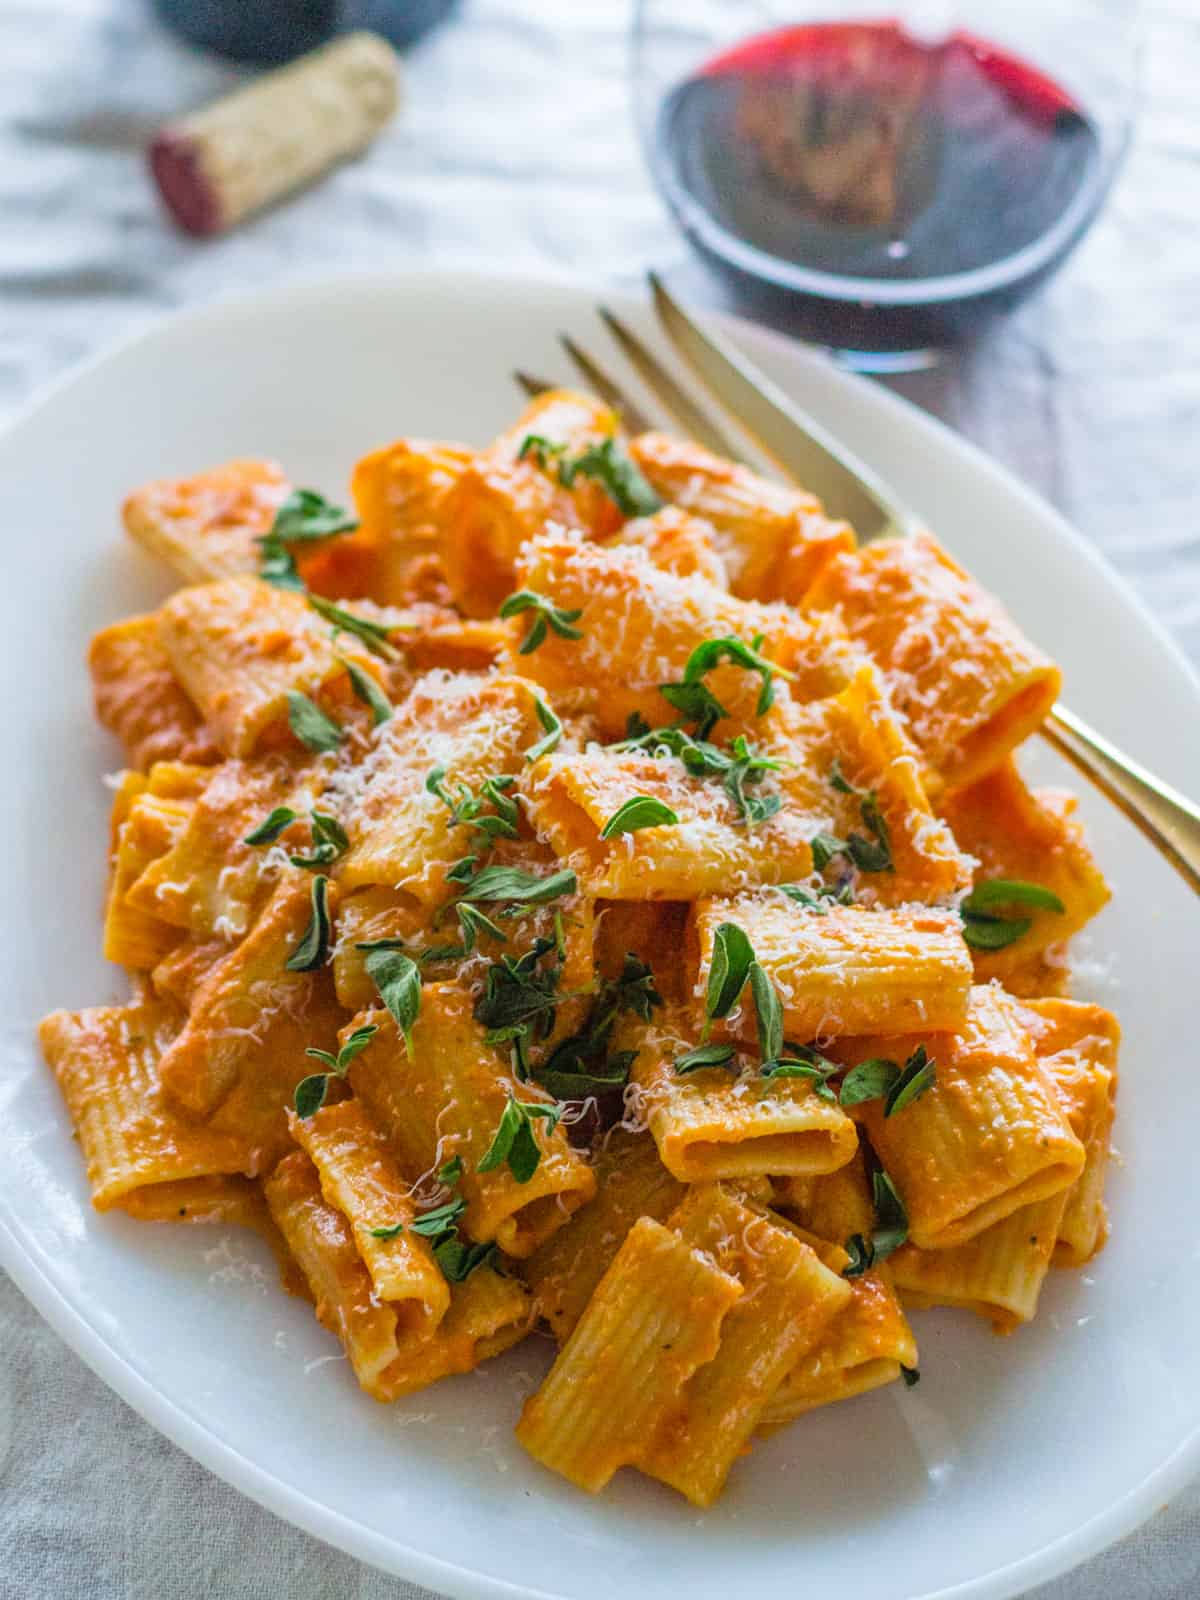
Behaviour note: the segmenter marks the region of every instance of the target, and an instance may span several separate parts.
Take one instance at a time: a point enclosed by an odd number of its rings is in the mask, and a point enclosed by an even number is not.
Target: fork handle
[[[1061,704],[1052,709],[1041,730],[1048,742],[1091,780],[1127,817],[1171,864],[1196,893],[1200,894],[1200,808],[1118,749]]]

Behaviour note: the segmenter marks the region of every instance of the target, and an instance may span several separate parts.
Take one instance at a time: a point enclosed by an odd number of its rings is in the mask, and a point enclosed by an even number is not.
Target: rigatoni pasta
[[[1070,999],[1069,939],[1108,897],[1067,795],[1027,788],[1012,755],[1058,693],[1058,671],[929,536],[865,548],[809,494],[662,434],[626,440],[614,411],[589,395],[551,390],[485,448],[403,437],[357,463],[348,510],[251,459],[135,490],[124,507],[129,533],[183,582],[157,612],[110,625],[88,653],[98,719],[120,741],[126,765],[114,778],[102,949],[130,978],[129,1002],[49,1015],[39,1029],[100,1212],[259,1230],[369,1396],[387,1404],[484,1365],[542,1325],[558,1345],[516,1428],[530,1459],[595,1493],[626,1465],[709,1507],[748,1448],[814,1409],[921,1377],[912,1311],[964,1308],[1009,1333],[1032,1318],[1051,1269],[1091,1262],[1109,1228],[1104,1194],[1117,1076],[1118,1024],[1103,1008]]]

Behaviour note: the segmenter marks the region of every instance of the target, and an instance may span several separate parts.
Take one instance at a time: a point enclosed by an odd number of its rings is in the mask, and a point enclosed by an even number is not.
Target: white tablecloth
[[[629,124],[625,6],[608,0],[465,0],[458,17],[410,56],[408,107],[369,158],[223,242],[198,245],[169,230],[145,178],[139,152],[150,130],[174,111],[210,98],[237,75],[167,39],[138,0],[0,0],[0,418],[43,382],[150,316],[227,291],[329,266],[454,260],[569,269],[632,284],[647,264],[663,266],[692,298],[729,304],[723,289],[686,257],[644,176]],[[898,385],[1037,486],[1106,551],[1194,659],[1200,658],[1200,114],[1200,8],[1195,0],[1153,0],[1147,104],[1134,155],[1113,201],[1085,245],[1048,291],[968,354]],[[203,1600],[217,1596],[408,1600],[422,1592],[365,1568],[273,1518],[195,1465],[101,1386],[0,1275],[0,1600]],[[1200,1489],[1192,1489],[1131,1538],[1074,1575],[1037,1591],[1037,1600],[1195,1600],[1200,1593]]]

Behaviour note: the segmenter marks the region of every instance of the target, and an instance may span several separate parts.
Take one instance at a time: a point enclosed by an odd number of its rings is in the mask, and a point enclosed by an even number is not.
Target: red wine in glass
[[[695,244],[722,266],[792,290],[801,330],[821,342],[853,351],[908,351],[955,342],[1022,298],[1057,266],[1090,224],[1106,189],[1100,137],[1085,111],[1059,84],[1023,61],[964,31],[927,44],[896,22],[801,24],[764,33],[716,56],[667,95],[656,118],[655,165],[670,202]]]

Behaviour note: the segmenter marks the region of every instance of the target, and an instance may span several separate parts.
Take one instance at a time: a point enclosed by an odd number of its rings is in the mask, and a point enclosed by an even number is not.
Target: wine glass
[[[638,130],[658,188],[693,246],[728,275],[786,292],[790,324],[864,370],[895,370],[928,364],[931,351],[959,341],[1020,301],[1059,267],[1096,217],[1127,150],[1136,112],[1142,35],[1140,5],[1121,0],[908,0],[881,21],[872,5],[825,0],[638,0],[633,31],[633,74]]]

